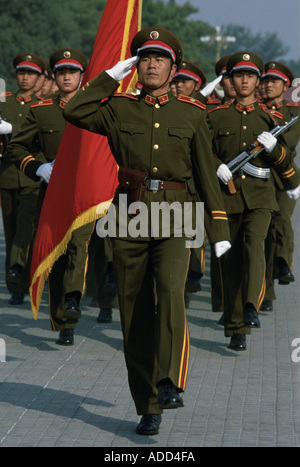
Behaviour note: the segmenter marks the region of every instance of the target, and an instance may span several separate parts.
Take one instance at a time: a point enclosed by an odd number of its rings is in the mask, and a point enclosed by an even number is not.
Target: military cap
[[[27,69],[34,72],[41,74],[43,73],[45,68],[45,64],[43,59],[37,55],[32,53],[21,53],[14,57],[13,61],[13,65],[16,70],[22,70]]]
[[[65,67],[78,69],[82,72],[84,72],[88,64],[88,60],[86,56],[81,52],[77,50],[69,48],[63,48],[54,52],[50,57],[49,63],[52,70],[55,71],[60,68],[65,68]]]
[[[227,66],[227,74],[230,75],[236,71],[240,71],[245,70],[253,71],[259,75],[257,76],[262,76],[264,69],[264,63],[260,56],[256,54],[251,52],[242,51],[234,54],[228,59]]]
[[[179,66],[183,56],[182,46],[178,38],[171,32],[167,30],[161,28],[155,27],[148,27],[138,32],[133,38],[131,45],[131,52],[132,56],[138,55],[138,56],[145,52],[153,51],[154,52],[159,52],[164,54],[170,56],[174,63]]]
[[[227,55],[218,60],[215,66],[215,72],[217,76],[224,75],[228,74],[227,73],[227,63],[231,55]]]
[[[52,72],[52,70],[49,64],[50,63],[45,60],[44,59],[45,64],[45,68],[44,73],[47,79],[54,79]]]
[[[279,79],[281,79],[290,86],[295,77],[291,70],[285,65],[279,62],[274,61],[270,61],[265,64],[265,73],[264,78],[271,77]]]
[[[174,79],[178,78],[187,79],[191,79],[195,81],[201,85],[205,84],[207,80],[205,74],[202,69],[193,63],[189,61],[183,60],[179,68],[174,77]]]

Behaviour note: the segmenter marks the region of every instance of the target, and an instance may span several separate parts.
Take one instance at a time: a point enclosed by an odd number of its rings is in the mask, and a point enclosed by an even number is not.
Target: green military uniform
[[[93,132],[107,136],[113,156],[120,167],[141,171],[145,187],[141,201],[147,206],[151,224],[151,207],[154,202],[165,202],[169,204],[177,201],[181,207],[185,201],[192,203],[196,198],[195,183],[216,225],[213,242],[229,238],[228,227],[211,154],[211,143],[206,120],[206,113],[199,101],[183,96],[176,98],[170,91],[158,96],[147,93],[144,88],[139,96],[114,93],[120,84],[103,71],[99,76],[86,84],[70,101],[64,111],[65,118],[73,124]],[[189,249],[185,247],[185,236],[174,237],[174,224],[170,224],[170,236],[164,237],[160,230],[154,237],[149,230],[142,236],[137,238],[132,236],[111,238],[113,245],[114,272],[116,280],[124,341],[124,349],[131,391],[138,414],[158,414],[163,411],[157,400],[157,384],[166,378],[172,381],[178,392],[183,391],[186,383],[189,347],[189,341],[184,302],[184,287],[189,261]],[[159,28],[147,28],[136,35],[132,42],[131,51],[133,56],[144,51],[143,44],[147,42],[156,50],[160,50],[160,44],[156,44],[156,38],[165,43],[175,51],[176,62],[180,61],[181,47],[172,34]],[[117,234],[124,217],[118,215],[119,194],[127,193],[126,186],[130,186],[131,174],[135,182],[136,178],[129,169],[127,178],[120,176],[121,184],[117,190],[111,209],[116,208],[117,216]],[[157,312],[154,297],[154,282],[157,295]]]
[[[284,181],[286,188],[295,188],[299,182],[297,173],[291,166],[290,151],[281,139],[270,154],[264,152],[251,161],[253,168],[252,176],[242,170],[234,180],[236,193],[231,195],[226,184],[221,183],[221,189],[229,219],[232,247],[228,253],[221,258],[224,293],[224,304],[225,336],[231,337],[236,334],[243,335],[250,333],[250,328],[244,325],[243,311],[249,303],[258,311],[264,296],[265,284],[264,280],[265,268],[264,241],[267,235],[272,213],[279,209],[276,201],[274,184],[269,173],[269,167],[274,166]],[[216,165],[227,164],[250,144],[264,131],[269,131],[273,128],[274,124],[265,107],[256,101],[250,105],[244,106],[236,101],[231,105],[221,106],[209,112],[209,118],[212,130],[213,150],[216,156]],[[249,53],[242,52],[232,55],[228,61],[227,69],[230,74],[237,65],[238,69],[254,69],[257,74],[261,73],[263,69],[263,63],[259,56]],[[260,169],[266,169],[266,178],[259,178]]]
[[[42,164],[54,161],[66,126],[66,122],[63,116],[63,110],[66,104],[59,95],[51,99],[41,100],[32,105],[29,113],[19,132],[11,141],[8,148],[8,153],[12,161],[17,164],[21,172],[36,181],[40,179],[36,174],[37,170]],[[73,232],[66,254],[56,261],[49,276],[48,285],[50,292],[50,313],[52,330],[75,329],[77,319],[65,319],[65,295],[75,292],[81,296],[84,289],[85,270],[86,270],[88,242],[94,227],[94,223],[90,223]],[[72,59],[85,68],[87,64],[85,56],[79,52],[72,49],[61,49],[50,56],[50,64],[55,65],[58,61],[65,66],[65,59],[68,64],[69,54],[72,54]],[[40,210],[46,192],[47,184],[43,182],[39,204]],[[43,160],[39,160],[35,153],[42,154]]]
[[[202,246],[191,250],[190,262],[186,285],[185,296],[185,303],[188,308],[191,295],[195,292],[201,290],[200,279],[203,277],[205,269],[205,244]],[[174,77],[175,82],[179,80],[188,80],[194,82],[194,89],[191,94],[197,94],[197,99],[201,102],[206,102],[207,99],[200,92],[195,92],[195,88],[199,87],[201,90],[208,80],[203,70],[195,64],[184,59]]]
[[[211,290],[211,296],[212,312],[218,312],[223,311],[222,288],[222,283],[220,271],[220,260],[216,257],[213,245],[211,245],[210,258],[210,268]],[[215,73],[217,77],[222,76],[227,78],[227,63],[230,55],[221,57],[217,62],[215,66]],[[221,105],[231,105],[231,100],[228,100],[226,95],[221,99],[210,99],[206,102],[207,112]],[[224,321],[221,317],[221,323]],[[222,80],[220,84],[222,85]]]
[[[287,276],[285,268],[292,270],[293,263],[294,243],[294,233],[291,220],[296,204],[296,200],[291,199],[287,196],[282,182],[278,176],[276,171],[272,170],[276,191],[276,197],[279,207],[279,211],[274,212],[273,214],[268,236],[266,240],[266,291],[263,304],[261,309],[272,310],[272,302],[276,297],[274,286],[274,272],[279,279],[279,283],[283,284],[288,283],[294,279],[293,275],[287,271]],[[283,125],[290,121],[292,116],[299,115],[300,106],[298,103],[288,102],[284,99],[277,101],[267,99],[265,103],[269,112],[273,115],[279,125]],[[294,76],[287,66],[275,61],[270,61],[265,66],[265,72],[264,79],[278,79],[291,86]],[[300,138],[300,120],[281,136],[292,153],[294,160],[295,154],[295,150]],[[281,269],[286,277],[284,281],[281,280]],[[280,263],[284,262],[283,268],[279,268]]]
[[[100,238],[95,230],[91,238],[89,246],[89,257],[88,268],[86,278],[86,295],[93,297],[92,302],[92,306],[99,306],[100,310],[97,318],[97,322],[112,322],[112,308],[118,308],[118,302],[116,289],[114,281],[113,268],[112,245],[109,237]]]
[[[12,124],[12,134],[6,135],[1,135],[1,150],[0,181],[3,221],[6,249],[6,282],[9,292],[13,294],[10,303],[22,302],[24,294],[28,292],[30,265],[30,247],[34,233],[34,224],[37,208],[37,202],[40,186],[40,181],[33,181],[18,170],[6,153],[6,148],[12,136],[15,136],[28,114],[32,103],[36,102],[36,97],[32,95],[24,97],[19,92],[14,93],[6,93],[5,101],[1,103],[1,118]],[[39,74],[43,71],[43,60],[34,54],[21,53],[13,59],[13,64],[16,70],[28,69]],[[19,279],[9,272],[16,264],[22,271]],[[14,297],[14,293],[20,294],[20,299]]]

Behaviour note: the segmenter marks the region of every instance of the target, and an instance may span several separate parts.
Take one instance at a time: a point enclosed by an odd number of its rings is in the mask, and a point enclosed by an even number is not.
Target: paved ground
[[[295,283],[287,286],[276,286],[277,298],[274,313],[261,313],[262,328],[254,331],[247,341],[248,351],[239,353],[227,349],[229,339],[223,337],[223,328],[217,324],[220,314],[211,312],[209,270],[202,281],[202,291],[193,296],[188,313],[191,343],[189,379],[184,397],[185,408],[165,411],[159,435],[147,438],[134,433],[138,421],[128,388],[118,310],[114,310],[114,323],[102,326],[95,321],[99,310],[89,306],[90,298],[85,298],[83,304],[83,316],[77,328],[75,346],[63,348],[55,344],[57,334],[50,330],[47,305],[45,294],[37,321],[33,319],[28,295],[23,306],[10,307],[4,277],[4,248],[3,229],[0,225],[0,337],[6,344],[6,362],[0,362],[0,447],[36,446],[41,447],[104,447],[109,454],[113,449],[147,447],[155,450],[159,448],[232,447],[299,447],[300,393],[300,363],[292,360],[292,351],[299,360],[300,354],[292,344],[295,339],[300,339],[299,313],[300,295],[299,288],[300,266],[300,214],[298,205],[293,219],[295,232]]]

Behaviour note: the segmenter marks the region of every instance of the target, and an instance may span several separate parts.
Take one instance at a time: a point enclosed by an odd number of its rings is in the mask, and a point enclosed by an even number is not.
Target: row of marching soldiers
[[[1,110],[1,162],[0,179],[2,210],[6,249],[6,283],[11,296],[9,302],[12,306],[22,304],[29,285],[30,256],[39,213],[56,154],[65,126],[62,111],[67,101],[77,90],[87,65],[87,59],[81,52],[71,49],[60,49],[51,55],[50,64],[35,54],[23,53],[16,56],[13,61],[16,72],[18,91],[5,93]],[[276,188],[276,200],[278,204],[274,210],[265,244],[266,271],[264,289],[260,295],[258,306],[249,311],[249,327],[260,327],[257,310],[272,311],[275,294],[274,280],[278,278],[278,283],[287,285],[295,280],[292,272],[294,244],[292,216],[297,200],[289,198],[283,184],[274,169],[270,173]],[[183,61],[171,83],[173,95],[193,96],[206,105],[209,118],[222,120],[222,111],[237,101],[236,91],[227,67],[230,56],[224,56],[215,64],[216,79],[208,84],[204,71],[191,61]],[[70,245],[69,258],[63,266],[63,289],[58,291],[56,299],[52,299],[54,320],[53,328],[61,331],[58,343],[68,345],[74,343],[73,331],[81,314],[79,305],[83,288],[84,278],[82,273],[86,258],[86,242],[94,227],[90,225],[80,233],[79,247]],[[272,116],[278,125],[282,125],[299,112],[299,103],[292,101],[289,91],[295,78],[290,69],[282,63],[271,61],[264,65],[257,55],[242,54],[240,60],[246,70],[249,62],[255,74],[260,76],[260,83],[255,89],[257,105]],[[118,306],[113,274],[111,246],[109,239],[99,239],[94,231],[89,244],[90,261],[87,276],[87,294],[92,296],[92,305],[100,307],[98,322],[112,322],[112,308]],[[29,159],[25,157],[25,162],[19,171],[6,154],[5,149],[12,135],[16,135],[27,117],[27,123],[20,134],[20,141],[24,142],[24,134],[29,155],[36,149],[38,163],[30,173],[25,174],[25,168]],[[200,280],[204,273],[205,263],[205,245],[201,248],[192,249],[185,293],[185,302],[187,308],[192,294],[201,290]],[[211,297],[213,311],[222,312],[222,297],[225,285],[220,276],[218,261],[211,247],[210,257]],[[232,119],[223,122],[217,141],[223,146],[225,140],[231,149],[240,122]],[[295,158],[295,148],[299,138],[298,126],[289,131],[289,142]],[[232,348],[245,349],[244,332],[237,338],[233,336]],[[229,195],[228,202],[234,205],[228,213],[238,214],[239,208],[235,195]],[[219,168],[219,177],[225,185],[228,175],[222,173],[225,168],[222,163]],[[246,112],[245,120],[255,109],[238,109],[238,115]],[[72,310],[71,323],[65,323],[68,307]],[[66,71],[72,72],[74,82],[70,85]],[[35,172],[42,164],[45,172],[41,176]],[[249,128],[249,122],[241,127],[244,134]],[[239,266],[232,265],[238,276],[242,261]],[[222,313],[219,323],[224,325],[224,314]],[[81,272],[67,274],[68,270]],[[247,174],[243,173],[241,179],[246,178]],[[57,289],[56,282],[52,289]]]
[[[189,61],[183,61],[180,69],[171,84],[174,95],[181,94],[196,97],[206,105],[209,117],[213,120],[224,119],[216,139],[220,147],[227,146],[233,151],[232,139],[237,137],[239,131],[246,132],[249,128],[246,116],[255,110],[255,106],[241,106],[227,64],[231,56],[224,56],[215,64],[215,72],[218,78],[208,85],[204,71],[197,65]],[[276,298],[274,281],[278,279],[278,284],[287,285],[295,281],[293,271],[294,235],[292,221],[292,216],[297,202],[298,190],[290,194],[286,189],[276,170],[272,169],[267,176],[272,178],[275,186],[277,205],[274,209],[265,242],[265,252],[266,272],[262,290],[256,307],[249,308],[247,328],[260,328],[260,321],[258,315],[259,311],[273,312],[273,303]],[[259,85],[255,89],[256,104],[274,119],[274,126],[283,125],[299,114],[300,103],[294,88],[292,87],[295,77],[291,70],[284,64],[277,61],[269,61],[264,65],[260,57],[241,52],[239,70],[250,70],[260,77]],[[205,268],[205,245],[200,249],[192,249],[191,259],[185,293],[185,302],[188,307],[192,293],[202,290],[200,282]],[[210,257],[211,294],[212,310],[216,312],[223,312],[224,277],[222,282],[213,248],[211,248]],[[293,162],[296,155],[296,147],[300,137],[299,125],[297,123],[285,137],[291,149]],[[241,327],[241,333],[232,335],[230,347],[236,350],[244,350],[246,346],[245,335],[249,330]],[[227,213],[237,215],[240,209],[234,195],[229,195]],[[241,257],[235,256],[237,262],[232,264],[232,273],[236,279],[243,276]],[[233,104],[239,114],[246,114],[242,125],[240,119],[234,120],[234,114],[230,116],[225,112],[222,116],[222,111]],[[221,163],[219,177],[225,185],[232,176]],[[231,278],[228,284],[230,296],[234,297],[234,279]],[[255,191],[248,193],[252,199],[249,205],[255,203]],[[247,177],[246,171],[240,170],[241,180]],[[224,314],[222,313],[218,323],[224,326]],[[250,236],[238,239],[249,244]],[[254,256],[256,250],[250,247],[248,254]],[[237,322],[231,317],[231,325],[234,329]],[[220,158],[220,153],[215,146],[216,157]],[[231,310],[235,308],[235,303],[230,301]],[[243,194],[244,200],[247,206],[247,197]],[[255,119],[250,123],[255,125]],[[291,176],[291,171],[285,177]],[[229,326],[227,335],[230,336]],[[256,177],[263,177],[260,173]]]
[[[88,63],[87,57],[81,52],[74,49],[64,48],[56,51],[51,55],[48,61],[33,53],[21,53],[13,58],[17,88],[17,92],[1,92],[1,122],[0,126],[1,146],[0,186],[1,190],[1,206],[5,238],[6,254],[5,266],[7,287],[10,294],[9,305],[18,306],[23,304],[25,295],[29,293],[30,264],[39,216],[57,152],[66,126],[63,110],[67,103],[78,90]],[[52,330],[59,330],[58,345],[72,345],[74,341],[74,330],[81,315],[79,304],[85,285],[88,244],[90,251],[90,256],[97,259],[97,264],[90,260],[86,292],[95,298],[101,309],[97,318],[98,322],[111,322],[112,307],[117,305],[115,286],[112,274],[112,261],[109,240],[102,241],[94,232],[94,223],[90,223],[74,232],[66,253],[55,264],[48,282],[48,288],[51,293],[50,309]],[[12,159],[9,154],[11,140],[15,143]],[[18,159],[17,165],[13,161],[13,156]]]
[[[187,61],[182,61],[182,47],[177,37],[162,28],[146,28],[135,35],[131,45],[132,58],[119,63],[79,89],[88,60],[82,53],[73,49],[60,49],[51,55],[49,62],[58,89],[55,94],[37,97],[34,87],[45,68],[43,59],[31,53],[18,55],[14,60],[19,92],[4,97],[0,130],[3,147],[0,184],[6,247],[6,277],[12,305],[21,304],[28,287],[28,269],[35,228],[66,122],[108,136],[113,150],[117,147],[120,154],[113,154],[128,174],[148,168],[159,191],[146,187],[145,199],[163,198],[168,191],[174,199],[186,199],[194,203],[199,192],[211,214],[204,220],[209,241],[215,245],[211,250],[212,301],[214,311],[222,311],[225,336],[230,338],[229,348],[237,351],[246,349],[246,335],[260,326],[259,311],[262,306],[270,310],[274,298],[274,270],[281,284],[292,283],[293,231],[290,221],[299,195],[299,173],[289,154],[294,154],[299,138],[299,125],[295,125],[277,140],[269,131],[273,125],[284,125],[299,109],[298,104],[286,101],[284,97],[293,80],[293,75],[283,64],[273,61],[265,65],[260,57],[251,52],[240,52],[221,59],[216,65],[217,79],[207,85],[202,69]],[[48,280],[52,329],[60,331],[58,343],[71,346],[74,342],[74,329],[81,316],[80,301],[83,293],[89,240],[96,254],[95,269],[99,275],[99,263],[107,265],[102,278],[97,277],[97,297],[101,283],[114,290],[112,273],[116,274],[125,353],[131,390],[138,413],[143,416],[136,432],[146,435],[158,433],[162,410],[184,406],[179,393],[184,391],[188,367],[189,339],[184,307],[183,292],[188,264],[190,268],[186,283],[186,306],[192,292],[199,290],[199,280],[203,274],[204,246],[193,253],[190,262],[184,238],[152,239],[142,242],[113,240],[115,270],[111,270],[111,245],[99,245],[97,237],[93,241],[94,222],[74,231],[65,253],[54,265]],[[254,134],[264,150],[263,157],[259,156],[233,176],[228,166],[229,162],[251,143]],[[143,88],[135,97],[116,92],[120,82],[136,63]],[[119,145],[120,133],[111,133],[121,127],[124,118],[131,118],[130,125],[140,127]],[[105,313],[98,317],[100,322],[111,322],[111,298],[104,307]],[[222,102],[211,99],[217,84],[223,89]],[[135,156],[131,162],[126,159],[128,141]],[[145,150],[145,140],[152,142],[152,136],[161,142]],[[175,88],[174,96],[168,87],[173,76]],[[145,129],[141,128],[138,115],[144,116]],[[158,158],[157,165],[152,164],[152,151]],[[153,283],[154,275],[158,299],[156,304]],[[169,120],[174,128],[166,131]],[[148,73],[147,67],[157,70]]]

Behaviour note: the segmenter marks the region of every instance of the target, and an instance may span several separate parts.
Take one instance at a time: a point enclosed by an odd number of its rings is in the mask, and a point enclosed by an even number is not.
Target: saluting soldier
[[[296,169],[291,166],[290,151],[282,138],[277,139],[269,132],[275,125],[266,108],[255,100],[255,91],[264,69],[264,63],[258,55],[250,52],[238,52],[230,57],[227,64],[227,72],[231,77],[236,93],[236,100],[230,105],[221,106],[209,112],[209,118],[212,130],[213,150],[216,156],[217,174],[221,182],[221,188],[226,210],[228,214],[232,246],[228,253],[221,258],[222,274],[224,289],[224,331],[226,336],[231,338],[229,347],[235,350],[246,350],[246,334],[250,334],[252,327],[260,327],[258,312],[264,296],[265,286],[265,257],[264,246],[273,211],[278,210],[273,181],[270,177],[270,166],[275,167],[285,184],[285,189],[291,188],[297,191],[299,177]],[[237,175],[234,182],[236,193],[231,195],[227,185],[232,176],[227,164],[250,144],[257,140],[264,147],[264,151],[252,160],[248,170],[244,167]]]
[[[184,289],[189,260],[189,249],[185,245],[186,236],[176,236],[174,232],[174,222],[170,224],[170,235],[164,235],[161,230],[151,234],[152,221],[151,208],[155,202],[170,205],[176,200],[182,207],[184,202],[194,204],[196,194],[194,176],[202,199],[207,205],[214,222],[219,226],[212,241],[216,243],[217,254],[222,254],[229,246],[229,233],[211,150],[211,141],[207,125],[205,107],[194,99],[184,96],[175,97],[170,89],[170,83],[182,58],[182,48],[179,39],[167,30],[153,27],[144,29],[136,34],[131,44],[132,58],[119,63],[86,84],[69,102],[63,113],[68,121],[84,129],[107,136],[112,153],[118,163],[120,185],[117,190],[111,209],[116,210],[117,237],[110,236],[113,244],[113,263],[119,302],[124,343],[124,349],[130,388],[138,414],[143,415],[136,431],[142,435],[158,434],[162,410],[183,407],[183,401],[179,394],[185,390],[188,364],[189,340],[184,301]],[[118,209],[119,195],[128,193],[131,202],[136,198],[144,203],[149,220],[148,230],[139,236],[118,236],[120,223],[128,221]],[[136,63],[140,83],[144,87],[139,95],[116,93],[120,82]],[[153,279],[157,298],[157,310],[155,306]],[[136,187],[141,196],[135,197],[136,192],[130,186]]]
[[[217,76],[222,78],[219,84],[224,91],[224,95],[220,102],[221,105],[227,104],[230,105],[235,100],[236,96],[236,92],[231,80],[227,72],[227,63],[231,55],[221,57],[218,61],[215,66],[215,72]],[[209,106],[207,110],[211,110],[211,106]]]
[[[50,65],[54,72],[59,93],[55,98],[39,101],[32,105],[27,118],[17,135],[12,139],[8,147],[8,153],[12,161],[18,165],[21,172],[36,181],[41,179],[43,182],[41,187],[40,208],[46,192],[47,185],[50,179],[55,158],[66,126],[66,122],[63,116],[63,111],[69,99],[77,92],[87,65],[87,59],[84,54],[77,50],[64,48],[53,53],[50,58]],[[84,286],[84,278],[87,255],[88,242],[94,226],[94,222],[75,230],[68,246],[67,253],[57,260],[53,267],[48,280],[48,287],[50,291],[50,303],[51,325],[53,330],[61,330],[57,343],[61,345],[72,345],[74,341],[74,330],[81,315],[79,304]],[[34,156],[38,150],[44,157],[44,163]]]
[[[280,179],[274,170],[272,170],[276,191],[276,198],[280,210],[273,213],[272,220],[266,244],[266,291],[264,301],[260,310],[269,311],[273,311],[273,302],[276,298],[274,286],[274,272],[278,280],[279,284],[288,284],[295,281],[292,271],[294,247],[294,233],[292,223],[292,217],[296,204],[296,200],[292,199],[288,196]],[[269,61],[265,66],[265,73],[263,79],[264,89],[266,96],[265,103],[269,112],[273,115],[279,125],[283,125],[290,121],[291,117],[299,114],[300,103],[288,102],[285,99],[285,92],[290,88],[295,77],[291,70],[285,65],[276,61]],[[300,122],[298,122],[283,134],[283,138],[290,150],[294,158],[296,154],[295,150],[300,138]]]
[[[6,93],[5,100],[1,105],[1,116],[2,120],[0,126],[1,150],[0,179],[2,211],[6,250],[6,283],[11,296],[9,301],[10,305],[19,305],[23,303],[24,295],[28,292],[30,265],[30,247],[34,232],[34,222],[37,210],[37,202],[40,186],[39,180],[34,181],[19,171],[6,153],[7,146],[12,136],[16,135],[22,123],[26,118],[30,109],[30,105],[37,100],[34,94],[34,88],[39,77],[43,73],[44,62],[38,55],[30,53],[19,53],[13,60],[13,65],[16,71],[16,79],[19,91]]]

